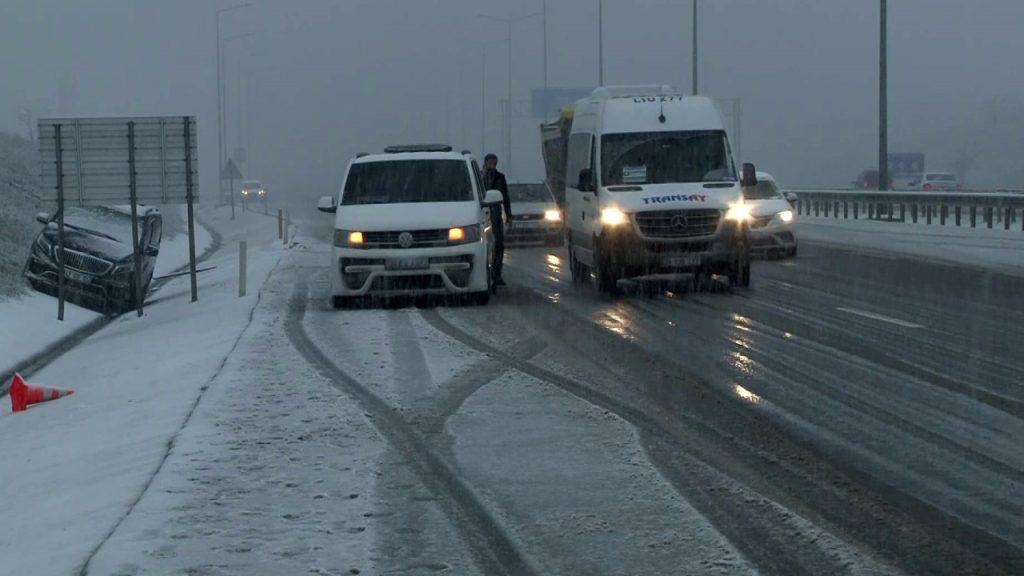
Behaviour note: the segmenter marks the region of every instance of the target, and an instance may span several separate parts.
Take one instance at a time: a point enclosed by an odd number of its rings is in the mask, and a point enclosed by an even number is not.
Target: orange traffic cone
[[[9,392],[11,398],[13,411],[18,412],[26,410],[28,405],[54,400],[74,393],[74,390],[68,389],[61,389],[32,385],[25,382],[21,375],[16,373],[12,381]]]

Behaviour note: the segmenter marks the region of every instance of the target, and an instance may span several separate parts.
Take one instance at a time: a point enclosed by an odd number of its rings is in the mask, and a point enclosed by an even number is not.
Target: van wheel
[[[347,309],[353,307],[354,300],[352,297],[344,296],[332,296],[331,302],[333,309]]]
[[[605,256],[601,252],[597,239],[594,240],[594,261],[595,267],[594,271],[598,292],[613,295],[619,294],[618,281],[618,277],[615,273],[614,269],[609,265]]]

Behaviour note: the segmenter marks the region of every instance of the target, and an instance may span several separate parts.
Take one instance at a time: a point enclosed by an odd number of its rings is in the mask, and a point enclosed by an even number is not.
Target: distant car
[[[363,296],[438,295],[462,295],[480,304],[487,303],[496,283],[493,268],[494,247],[490,210],[500,210],[504,199],[500,191],[483,189],[478,164],[468,153],[456,153],[448,145],[412,145],[386,148],[383,154],[361,154],[350,162],[339,198],[323,197],[318,204],[318,210],[336,214],[330,263],[332,305],[336,308],[348,307],[354,298]]]
[[[796,195],[788,195],[781,191],[772,175],[766,172],[757,172],[758,185],[744,190],[744,202],[750,206],[751,217],[748,221],[748,236],[753,252],[777,255],[795,256],[797,252],[797,241],[794,229],[795,214],[792,205]]]
[[[264,201],[267,199],[267,192],[260,180],[246,180],[241,184],[240,194],[244,202],[253,199],[258,199]]]
[[[506,236],[506,241],[511,244],[541,243],[550,246],[562,246],[564,239],[564,233],[562,213],[551,191],[546,183],[518,183],[509,185],[513,226]]]
[[[909,187],[914,190],[929,191],[957,191],[962,190],[962,186],[958,181],[954,174],[942,172],[925,172],[915,178],[909,183]]]
[[[36,219],[45,226],[35,240],[23,274],[35,289],[56,295],[58,288],[59,261],[64,262],[65,292],[69,299],[102,312],[119,313],[136,307],[135,276],[131,213],[126,210],[112,207],[81,208],[67,206],[64,217],[64,251],[58,251],[58,233],[57,214],[40,213]],[[142,247],[142,295],[147,295],[153,274],[162,236],[162,218],[157,208],[139,207],[139,240]]]

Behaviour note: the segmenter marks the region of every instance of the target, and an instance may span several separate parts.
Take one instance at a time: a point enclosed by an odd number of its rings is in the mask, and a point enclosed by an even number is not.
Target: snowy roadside
[[[0,318],[5,326],[17,327],[0,332],[0,374],[6,374],[23,361],[79,329],[103,316],[98,313],[67,302],[65,309],[65,318],[63,322],[56,320],[57,300],[51,296],[34,291],[21,296],[0,301]],[[189,258],[187,231],[166,239],[161,244],[161,252],[157,260],[154,276],[159,277],[188,264]],[[197,222],[196,229],[196,249],[197,257],[212,245],[212,237],[209,231]],[[7,383],[0,383],[1,390]]]
[[[86,559],[122,519],[159,469],[171,442],[187,420],[202,393],[220,368],[251,320],[260,287],[286,250],[276,240],[276,229],[261,219],[243,218],[231,224],[219,210],[206,221],[224,237],[224,247],[207,262],[216,268],[199,276],[199,302],[189,303],[189,277],[176,278],[162,288],[142,319],[126,314],[34,375],[29,382],[76,389],[76,395],[17,414],[0,410],[0,438],[4,438],[4,463],[0,470],[0,497],[7,503],[0,519],[0,557],[11,574],[77,574]],[[249,242],[249,296],[237,297],[237,240]]]
[[[861,220],[841,220],[819,217],[800,216],[796,229],[799,241],[850,248],[876,253],[913,256],[929,260],[987,269],[1004,273],[1024,276],[1024,234],[1016,224],[1011,230],[947,226]]]

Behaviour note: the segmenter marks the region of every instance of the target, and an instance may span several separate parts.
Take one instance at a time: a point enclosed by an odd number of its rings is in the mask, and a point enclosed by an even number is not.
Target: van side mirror
[[[798,201],[798,197],[796,193],[792,192],[786,192],[784,195],[786,200],[791,204],[793,204]]]
[[[752,163],[744,163],[742,167],[741,186],[746,187],[752,187],[758,184],[755,165]]]
[[[496,189],[486,190],[484,201],[484,205],[491,206],[502,204],[504,201],[504,196],[502,192]]]
[[[592,169],[588,168],[584,168],[579,172],[577,189],[583,192],[587,192],[594,191],[593,184],[593,176]]]
[[[337,207],[332,196],[322,196],[318,202],[317,209],[322,212],[329,213],[336,213]]]
[[[38,212],[35,217],[36,221],[44,225],[48,224],[50,220],[51,215],[46,212]]]

